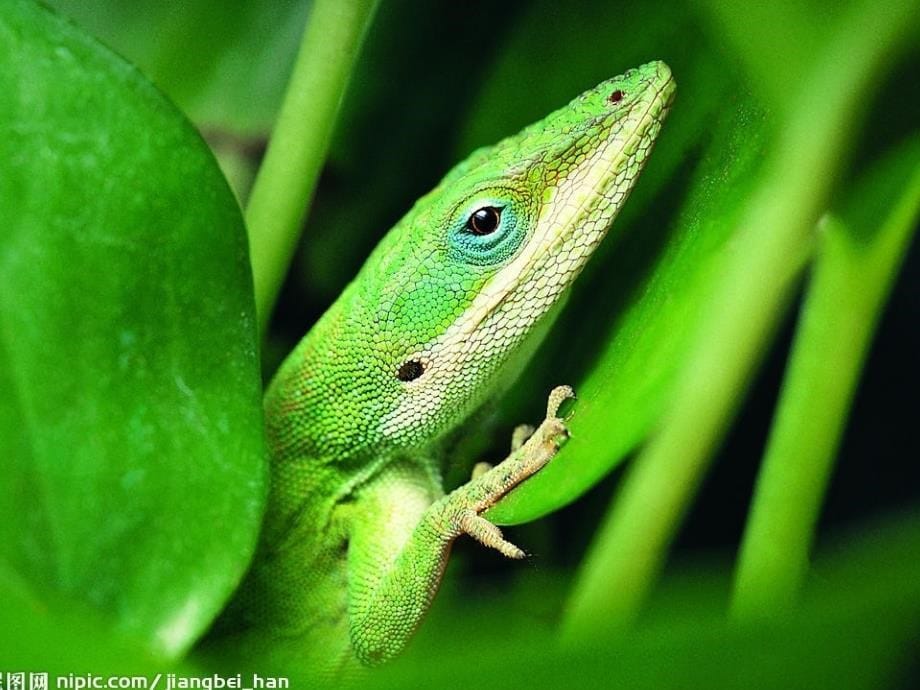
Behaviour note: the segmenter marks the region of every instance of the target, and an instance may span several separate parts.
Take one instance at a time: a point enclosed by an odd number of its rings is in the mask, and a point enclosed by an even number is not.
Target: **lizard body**
[[[333,670],[388,660],[403,648],[433,599],[454,538],[465,532],[512,558],[524,555],[479,514],[551,459],[565,430],[555,411],[571,391],[563,386],[552,393],[546,420],[526,442],[517,442],[509,458],[446,496],[442,487],[439,442],[514,377],[547,329],[560,298],[604,236],[646,160],[672,98],[674,85],[666,65],[655,61],[603,83],[518,134],[476,152],[454,169],[383,238],[355,279],[283,363],[266,393],[265,406],[271,461],[271,488],[260,546],[240,599],[245,620],[287,641],[310,667]]]

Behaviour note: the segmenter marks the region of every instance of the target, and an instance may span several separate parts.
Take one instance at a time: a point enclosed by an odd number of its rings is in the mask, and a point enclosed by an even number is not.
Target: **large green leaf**
[[[0,599],[3,603],[3,624],[0,628],[0,669],[34,669],[56,675],[77,674],[104,671],[108,673],[137,674],[155,670],[157,663],[141,646],[110,634],[107,623],[99,613],[88,606],[50,595],[36,597],[22,578],[10,572],[0,562]]]
[[[26,581],[38,599],[72,598],[97,609],[113,628],[168,656],[183,651],[212,620],[240,577],[253,548],[264,494],[264,457],[256,335],[245,233],[238,207],[207,148],[181,115],[133,68],[70,25],[29,1],[6,1],[0,10],[0,244],[0,459],[4,481],[0,488],[0,546],[4,563]]]
[[[311,0],[251,0],[231,4],[218,0],[186,0],[181,3],[167,3],[157,0],[50,0],[49,4],[116,49],[137,65],[182,108],[199,127],[244,136],[262,136],[271,128],[297,49]]]

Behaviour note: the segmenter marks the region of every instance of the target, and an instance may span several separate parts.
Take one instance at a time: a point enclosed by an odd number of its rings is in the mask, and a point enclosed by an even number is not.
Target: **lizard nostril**
[[[608,98],[608,101],[613,104],[617,104],[623,99],[624,95],[622,90],[616,89],[618,90],[613,91]]]
[[[403,363],[399,368],[397,372],[397,378],[402,381],[409,382],[419,378],[424,372],[424,366],[420,360],[410,360]]]

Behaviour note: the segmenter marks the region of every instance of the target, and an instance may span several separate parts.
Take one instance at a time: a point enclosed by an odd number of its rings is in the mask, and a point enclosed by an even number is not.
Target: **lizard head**
[[[657,136],[675,90],[670,71],[664,63],[653,62],[598,85],[540,121],[493,146],[478,150],[448,173],[434,190],[422,198],[384,239],[328,317],[323,339],[340,338],[339,347],[350,348],[348,364],[335,387],[354,411],[358,428],[349,432],[370,444],[404,447],[428,443],[459,424],[494,391],[540,339],[553,308],[603,238],[637,178]]]
[[[604,236],[640,172],[654,142],[675,89],[669,69],[662,62],[653,62],[603,83],[518,134],[479,151],[449,173],[436,189],[417,203],[386,250],[390,255],[379,265],[389,284],[388,297],[377,312],[386,332],[399,332],[401,348],[394,348],[389,372],[402,391],[400,402],[383,418],[383,434],[393,437],[442,419],[435,426],[444,429],[479,405],[492,389],[491,379],[504,374],[505,366],[522,349],[529,352],[542,330],[536,326],[575,278]]]

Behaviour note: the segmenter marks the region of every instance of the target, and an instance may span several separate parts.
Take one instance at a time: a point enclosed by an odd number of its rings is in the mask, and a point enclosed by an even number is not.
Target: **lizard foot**
[[[487,547],[494,548],[510,558],[523,558],[525,554],[522,550],[505,540],[500,529],[480,515],[512,489],[544,467],[557,453],[568,433],[564,420],[558,417],[559,406],[567,399],[575,397],[570,386],[559,386],[549,394],[546,419],[536,429],[517,427],[513,438],[511,455],[493,468],[482,462],[474,468],[472,480],[449,494],[436,504],[433,518],[442,525],[445,518],[448,524],[445,530],[449,539],[465,532]]]
[[[521,424],[514,429],[511,440],[511,452],[513,453],[521,448],[524,444],[535,432],[535,427],[529,424]],[[483,475],[495,466],[489,462],[481,461],[474,466],[471,475],[471,479],[474,480]]]

